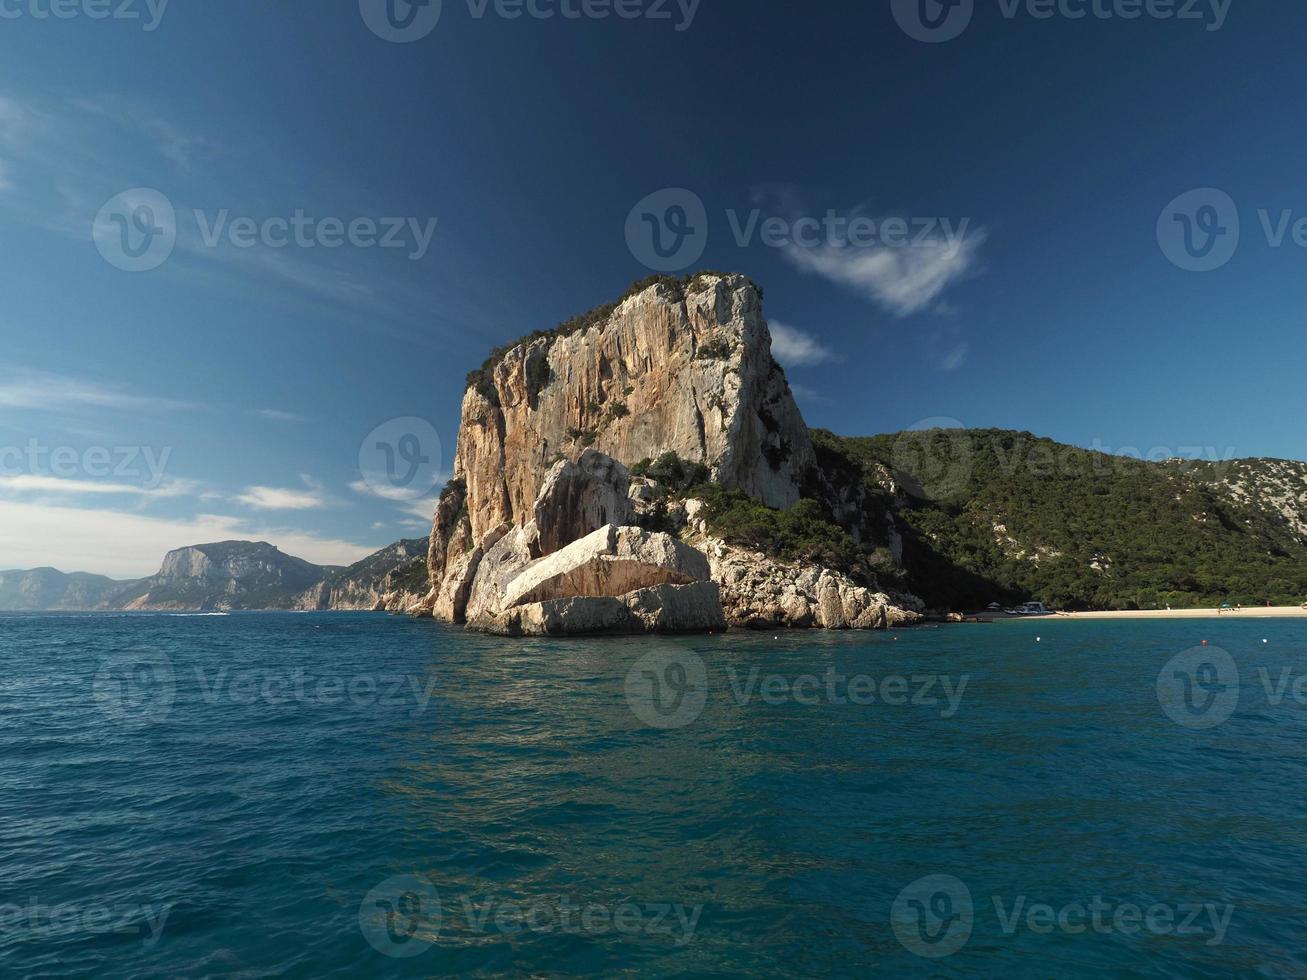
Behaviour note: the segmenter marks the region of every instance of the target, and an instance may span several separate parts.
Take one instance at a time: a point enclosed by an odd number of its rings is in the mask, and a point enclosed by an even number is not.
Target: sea
[[[1039,620],[856,633],[748,633],[665,639],[522,640],[493,638],[382,613],[246,614],[0,614],[0,977],[123,977],[625,976],[1304,977],[1307,965],[1307,623],[1292,620],[1099,622]]]

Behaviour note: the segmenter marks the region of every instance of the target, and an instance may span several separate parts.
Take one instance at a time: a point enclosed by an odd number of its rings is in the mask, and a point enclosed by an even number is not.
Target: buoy
[[[1263,644],[1268,644],[1268,639],[1263,639]]]
[[[1037,637],[1036,640],[1036,642],[1042,642],[1042,637]]]
[[[1207,646],[1208,645],[1208,641],[1207,640],[1203,640],[1202,643],[1203,646]]]

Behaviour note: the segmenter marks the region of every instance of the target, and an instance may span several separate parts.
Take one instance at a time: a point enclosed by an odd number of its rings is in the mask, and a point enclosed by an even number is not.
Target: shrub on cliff
[[[845,572],[856,572],[864,557],[856,542],[826,514],[822,506],[816,500],[802,499],[792,509],[783,511],[769,508],[738,490],[727,490],[717,486],[704,486],[694,492],[706,505],[704,516],[711,531],[727,542],[746,547],[789,561],[807,561]]]

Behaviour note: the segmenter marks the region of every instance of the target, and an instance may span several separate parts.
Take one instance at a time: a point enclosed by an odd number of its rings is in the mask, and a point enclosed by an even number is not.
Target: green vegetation
[[[700,346],[696,352],[695,358],[701,360],[713,360],[729,358],[733,352],[733,347],[725,338],[717,337]]]
[[[546,353],[527,361],[525,370],[529,396],[533,403],[539,395],[555,378]]]
[[[572,317],[549,330],[536,331],[507,344],[494,348],[481,366],[467,375],[466,383],[468,388],[474,388],[493,403],[497,397],[493,382],[493,371],[513,349],[543,339],[551,341],[580,332],[607,321],[622,303],[632,296],[658,284],[671,291],[675,299],[682,301],[691,288],[706,276],[724,277],[731,274],[708,270],[681,276],[654,275],[633,283],[616,302],[602,305],[580,315]],[[535,389],[537,393],[553,381],[551,372]],[[764,290],[755,284],[761,298]],[[529,377],[528,385],[535,384]]]
[[[706,503],[705,518],[713,533],[730,543],[746,547],[789,561],[807,561],[850,573],[857,577],[865,556],[849,534],[836,524],[817,501],[803,498],[792,509],[784,511],[769,508],[739,490],[729,490],[713,485],[696,489],[694,495]]]
[[[892,473],[897,483],[917,491],[895,517],[904,537],[904,564],[912,588],[932,605],[976,608],[994,600],[1010,602],[1033,598],[1063,609],[1214,606],[1225,600],[1248,605],[1301,603],[1307,592],[1307,547],[1276,514],[1241,504],[1216,486],[1227,468],[1179,463],[1154,463],[1082,450],[1023,433],[994,430],[955,430],[856,438],[815,433],[822,465],[833,484],[860,470],[866,489],[884,494],[883,475]]]
[[[692,488],[708,485],[710,473],[708,467],[701,463],[692,463],[681,459],[677,453],[669,451],[659,456],[657,460],[645,459],[635,464],[631,469],[632,476],[654,480],[668,493],[679,495]]]
[[[704,464],[687,462],[673,452],[666,452],[656,460],[644,459],[631,468],[632,475],[657,481],[664,494],[655,509],[654,524],[662,524],[667,497],[687,497],[699,499],[705,504],[704,518],[713,533],[727,542],[760,551],[784,560],[813,562],[861,576],[867,558],[850,535],[836,524],[817,500],[804,499],[788,512],[767,507],[739,490],[728,490],[709,482],[710,471]]]

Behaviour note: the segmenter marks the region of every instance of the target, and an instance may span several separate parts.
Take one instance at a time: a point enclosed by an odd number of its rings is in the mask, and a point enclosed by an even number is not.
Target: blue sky
[[[0,338],[0,568],[45,564],[124,576],[150,573],[166,548],[222,538],[262,538],[313,561],[347,563],[399,537],[424,536],[438,483],[451,467],[464,376],[494,345],[609,300],[650,271],[625,232],[637,203],[669,187],[687,190],[704,206],[698,266],[746,272],[762,284],[783,360],[809,423],[852,435],[898,430],[932,419],[1017,428],[1104,450],[1307,458],[1302,412],[1307,249],[1294,241],[1293,222],[1307,216],[1307,142],[1294,112],[1307,80],[1299,49],[1307,17],[1302,5],[1178,0],[1194,17],[1124,16],[1143,4],[976,0],[968,25],[952,39],[926,44],[901,25],[913,4],[623,0],[631,18],[564,17],[580,0],[536,0],[547,20],[476,0],[445,0],[429,34],[395,44],[368,27],[372,0],[290,4],[140,0],[101,20],[96,0],[76,0],[66,18],[45,17],[49,0],[0,3]],[[1168,257],[1171,201],[1208,187],[1227,244],[1238,219],[1238,248],[1210,272],[1187,271]],[[158,267],[134,273],[115,236],[170,207],[175,241]],[[873,240],[850,244],[828,234],[827,218],[875,227]],[[400,489],[374,470],[380,441],[412,479]],[[736,240],[754,212],[775,234]],[[918,244],[892,240],[897,217]]]

